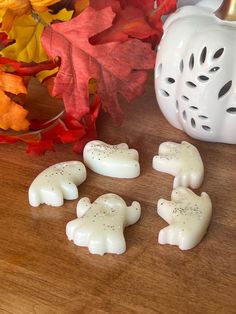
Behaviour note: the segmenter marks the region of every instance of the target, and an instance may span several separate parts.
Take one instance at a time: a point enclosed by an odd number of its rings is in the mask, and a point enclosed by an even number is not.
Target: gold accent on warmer
[[[215,15],[219,18],[223,20],[232,21],[236,21],[236,0],[224,0],[220,7],[219,8],[215,13]]]

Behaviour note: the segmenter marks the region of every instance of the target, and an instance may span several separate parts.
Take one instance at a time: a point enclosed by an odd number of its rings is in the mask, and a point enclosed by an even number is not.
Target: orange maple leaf
[[[12,129],[16,131],[25,130],[29,128],[29,123],[26,118],[28,111],[23,108],[23,107],[12,100],[6,93],[9,93],[17,95],[21,93],[26,93],[26,88],[21,77],[8,73],[6,73],[0,70],[0,100],[1,98],[0,107],[0,128],[5,130]]]

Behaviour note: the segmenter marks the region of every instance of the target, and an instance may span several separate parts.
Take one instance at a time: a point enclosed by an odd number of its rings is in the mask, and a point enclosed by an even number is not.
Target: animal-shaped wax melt
[[[172,142],[166,142],[162,143],[159,147],[159,155],[153,157],[153,168],[159,171],[168,173],[176,177],[175,178],[173,184],[173,188],[180,186],[195,188],[199,188],[202,183],[204,175],[204,168],[202,160],[200,155],[196,147],[191,144],[184,141],[180,144]]]
[[[73,200],[78,198],[78,191],[77,186],[84,182],[86,178],[86,169],[82,162],[78,161],[70,161],[58,163],[46,169],[37,176],[32,183],[29,189],[29,199],[30,205],[36,207],[44,203],[48,205],[57,206],[63,205],[64,199],[69,200]]]
[[[157,212],[169,225],[161,230],[159,233],[158,242],[161,244],[165,244],[178,245],[181,250],[187,250],[196,246],[201,240],[207,231],[208,226],[210,222],[212,213],[212,205],[209,196],[204,192],[199,196],[198,196],[188,188],[180,187],[175,190],[173,190],[170,201],[163,199],[159,199],[157,207]]]
[[[87,143],[84,149],[83,154],[84,162],[88,168],[101,175],[119,178],[134,178],[139,176],[140,172],[139,157],[138,152],[134,149],[130,149],[126,143],[122,143],[117,145],[110,145],[98,140]]]
[[[110,253],[121,254],[125,252],[126,248],[126,244],[123,232],[125,227],[134,224],[139,220],[141,213],[141,207],[138,202],[134,201],[131,206],[127,206],[124,200],[120,196],[113,194],[105,194],[96,199],[95,203],[90,203],[90,200],[86,197],[79,200],[77,207],[77,216],[78,218],[69,222],[66,227],[66,233],[69,240],[73,240],[76,245],[88,247],[89,251],[94,254],[102,255],[105,253]]]

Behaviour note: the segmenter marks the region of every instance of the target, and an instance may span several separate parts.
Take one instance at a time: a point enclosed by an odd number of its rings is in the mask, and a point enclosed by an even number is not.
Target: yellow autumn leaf
[[[1,0],[0,4],[0,8],[4,13],[2,23],[2,30],[9,32],[11,28],[15,18],[18,16],[22,16],[23,15],[28,14],[33,11],[39,12],[43,12],[47,10],[47,6],[49,6],[60,1],[61,0],[16,0],[18,1],[12,0]]]
[[[7,9],[13,11],[17,15],[19,14],[16,13],[25,11],[24,12],[23,14],[29,13],[32,10],[39,12],[42,12],[46,10],[48,8],[47,7],[60,1],[61,0],[1,0],[0,5],[0,9]]]
[[[6,11],[5,9],[0,9],[0,22],[1,22],[4,15]]]
[[[48,58],[41,44],[41,37],[44,27],[41,23],[36,21],[31,15],[26,15],[24,16],[16,17],[14,21],[13,25],[8,35],[10,39],[14,39],[17,41],[15,43],[1,50],[0,54],[5,57],[13,59],[18,61],[29,62],[41,62],[47,60]],[[71,19],[73,11],[68,11],[65,9],[63,9],[56,14],[51,14],[48,12],[44,12],[39,15],[45,23],[50,24],[53,20],[57,20],[66,21]]]
[[[21,77],[12,74],[6,73],[0,70],[0,97],[1,101],[0,104],[0,128],[5,130],[12,129],[16,131],[25,130],[29,128],[29,123],[26,118],[28,111],[18,104],[11,99],[5,92],[11,93],[16,95],[22,93],[26,94],[26,88]]]
[[[57,67],[51,70],[45,70],[40,72],[36,74],[36,76],[40,83],[41,83],[48,77],[52,77],[50,76],[56,75],[57,71],[58,73],[59,67]]]

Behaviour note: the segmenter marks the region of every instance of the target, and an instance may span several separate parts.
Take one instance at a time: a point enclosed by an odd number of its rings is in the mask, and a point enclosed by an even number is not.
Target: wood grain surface
[[[129,204],[134,200],[140,201],[142,209],[140,222],[125,229],[127,252],[122,255],[107,254],[103,256],[91,255],[86,248],[81,248],[68,241],[65,232],[66,223],[75,218],[75,209],[77,201],[66,201],[64,206],[58,208],[42,205],[36,208],[31,207],[28,202],[28,189],[34,177],[47,167],[55,163],[68,160],[82,160],[82,156],[72,153],[72,145],[58,145],[55,152],[48,152],[44,156],[34,157],[27,155],[22,144],[0,146],[0,301],[0,313],[35,313],[39,314],[102,313],[139,313],[146,314],[163,313],[167,314],[178,313],[185,314],[236,313],[236,146],[203,142],[192,139],[167,123],[156,104],[152,77],[147,84],[145,94],[132,104],[124,104],[125,121],[121,127],[116,127],[108,116],[102,115],[98,123],[99,139],[112,144],[126,142],[140,152],[141,174],[139,178],[126,180],[104,177],[88,171],[88,178],[79,188],[80,197],[88,196],[92,200],[105,193],[111,192],[119,194]],[[179,142],[185,139],[196,146],[200,152],[205,166],[205,178],[203,184],[197,193],[204,191],[210,195],[213,205],[213,217],[208,233],[200,244],[194,249],[183,252],[177,247],[157,244],[157,236],[160,229],[167,225],[156,213],[156,203],[161,196],[169,200],[172,188],[173,176],[152,170],[152,159],[160,144],[168,140]],[[43,104],[44,110],[54,104],[36,87],[31,101]]]

